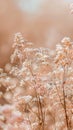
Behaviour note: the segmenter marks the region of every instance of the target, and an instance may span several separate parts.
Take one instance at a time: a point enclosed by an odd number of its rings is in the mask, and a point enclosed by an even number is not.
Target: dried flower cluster
[[[0,68],[0,130],[73,130],[73,44],[70,39],[70,38],[67,37],[62,40],[62,43],[56,46],[56,53],[55,51],[51,51],[47,48],[33,48],[33,44],[23,39],[22,35],[18,32],[15,36],[13,47],[13,52],[10,58],[10,60],[8,64],[7,63],[4,69]]]

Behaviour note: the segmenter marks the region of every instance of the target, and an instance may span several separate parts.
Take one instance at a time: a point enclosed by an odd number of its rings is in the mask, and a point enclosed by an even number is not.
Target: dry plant
[[[0,130],[52,130],[73,130],[73,44],[70,39],[70,38],[67,37],[62,40],[61,44],[57,45],[56,47],[56,51],[49,50],[48,48],[33,48],[33,43],[29,42],[22,37],[21,33],[20,33],[15,34],[15,35],[13,47],[13,52],[11,56],[10,57],[10,61],[9,63],[5,65],[5,67],[0,69]]]

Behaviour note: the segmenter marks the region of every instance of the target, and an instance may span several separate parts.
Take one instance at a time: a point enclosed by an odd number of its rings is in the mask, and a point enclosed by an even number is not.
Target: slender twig
[[[66,78],[65,75],[65,67],[64,70],[63,81],[62,86],[63,90],[63,94],[64,106],[65,115],[66,121],[67,129],[70,130],[69,128],[68,121],[67,110],[66,106],[66,102],[65,91],[65,81],[66,83],[65,78]]]

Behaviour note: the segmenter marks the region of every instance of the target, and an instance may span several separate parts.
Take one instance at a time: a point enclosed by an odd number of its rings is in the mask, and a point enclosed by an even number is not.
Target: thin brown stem
[[[67,128],[69,130],[71,129],[69,129],[68,120],[67,110],[66,103],[65,90],[65,81],[66,83],[65,78],[66,78],[65,75],[65,67],[64,70],[63,81],[62,86],[63,90],[63,94],[64,106],[65,115]]]

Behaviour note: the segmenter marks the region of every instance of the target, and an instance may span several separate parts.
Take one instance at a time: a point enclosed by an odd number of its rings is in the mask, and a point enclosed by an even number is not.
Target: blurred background
[[[0,67],[3,67],[9,59],[10,54],[12,50],[11,47],[12,47],[14,34],[18,32],[21,32],[25,39],[26,39],[29,41],[33,42],[35,47],[49,47],[50,49],[54,49],[56,44],[64,37],[66,36],[71,37],[72,41],[73,39],[73,16],[70,12],[70,5],[73,0],[0,0]]]

